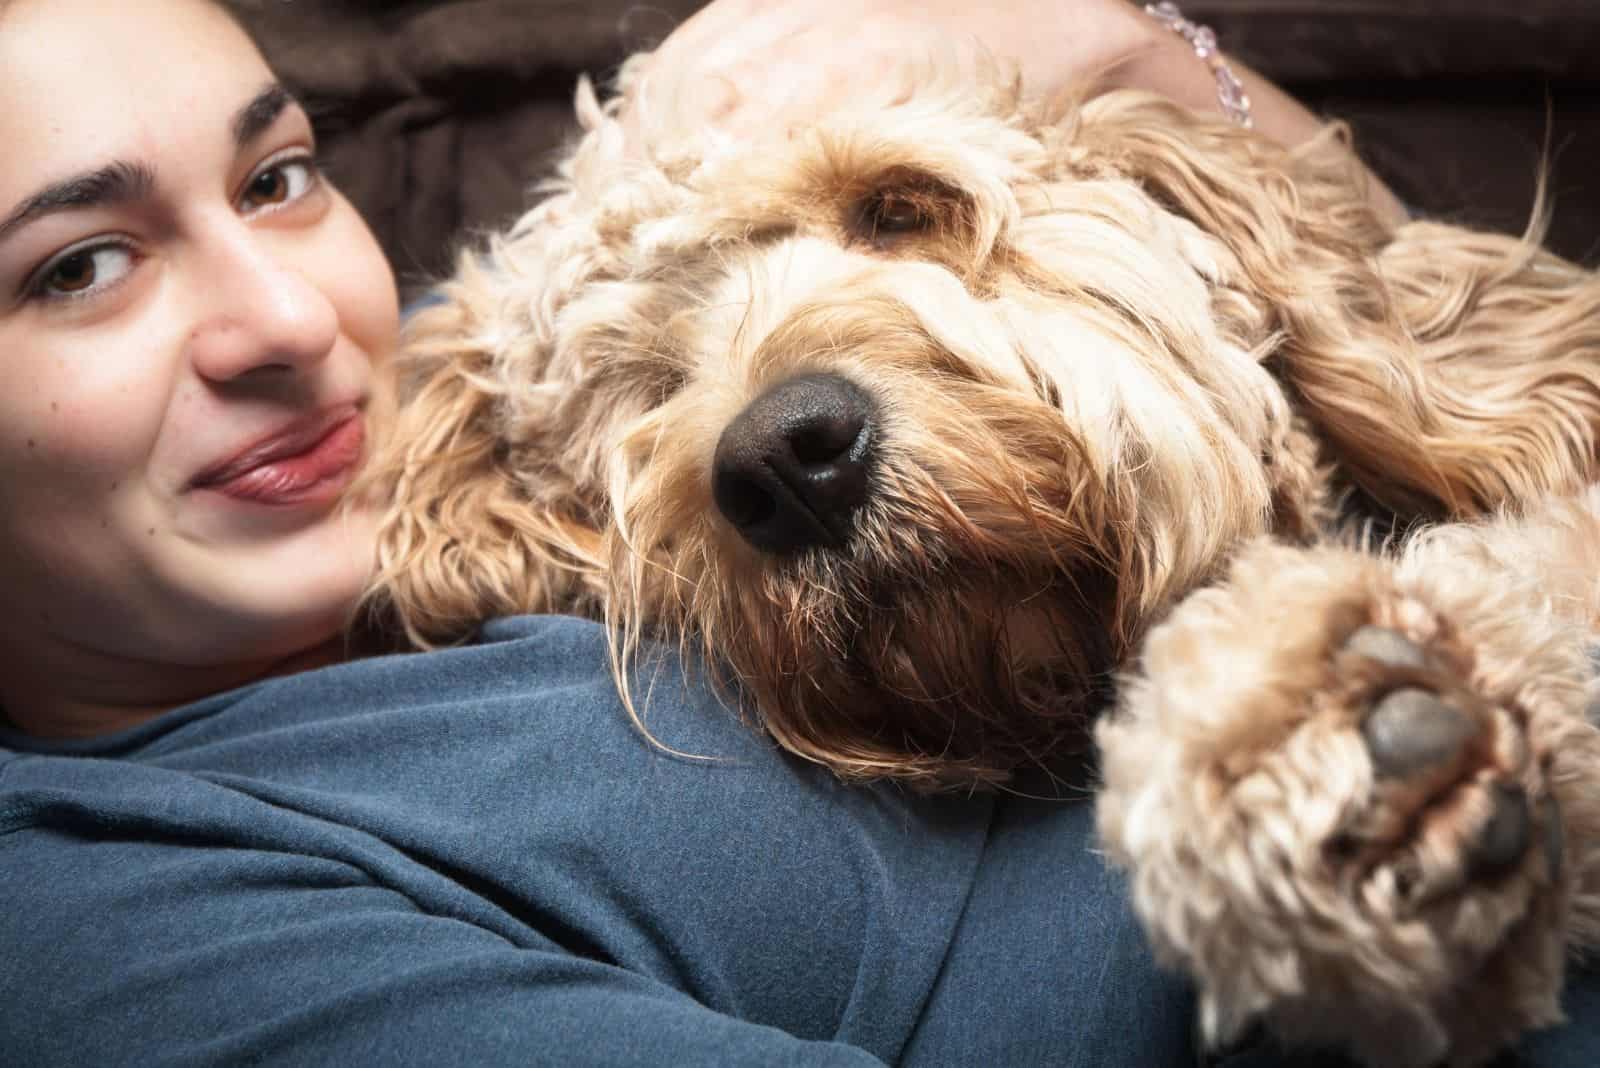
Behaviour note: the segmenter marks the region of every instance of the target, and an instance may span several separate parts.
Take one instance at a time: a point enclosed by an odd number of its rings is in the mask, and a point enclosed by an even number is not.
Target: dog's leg
[[[1196,593],[1151,635],[1120,707],[1100,728],[1105,780],[1097,817],[1111,859],[1129,870],[1135,904],[1163,957],[1190,973],[1200,986],[1203,1033],[1224,1043],[1258,1019],[1286,1043],[1337,1044],[1378,1066],[1480,1063],[1526,1030],[1555,1023],[1566,951],[1600,936],[1600,733],[1585,717],[1593,675],[1585,654],[1600,600],[1600,523],[1590,511],[1571,507],[1535,522],[1446,529],[1389,560],[1334,547],[1300,549],[1262,543],[1243,551],[1224,584]]]

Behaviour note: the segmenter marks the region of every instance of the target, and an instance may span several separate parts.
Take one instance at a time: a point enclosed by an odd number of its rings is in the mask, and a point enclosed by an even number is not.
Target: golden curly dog
[[[1525,1030],[1554,1022],[1566,951],[1600,942],[1600,734],[1585,716],[1600,595],[1600,499],[1588,497],[1600,418],[1600,279],[1521,240],[1423,222],[1390,229],[1374,215],[1340,127],[1296,150],[1140,93],[1037,105],[999,74],[959,82],[933,62],[889,95],[749,145],[670,125],[670,93],[639,102],[643,151],[586,87],[578,95],[586,133],[539,204],[462,266],[410,335],[409,401],[380,477],[397,502],[386,520],[375,599],[420,645],[455,640],[493,613],[578,610],[607,620],[630,712],[640,643],[666,636],[724,666],[730,689],[781,745],[850,779],[893,777],[923,789],[998,785],[1023,768],[1051,768],[1087,746],[1101,704],[1099,828],[1159,952],[1199,983],[1205,1035],[1220,1043],[1260,1019],[1287,1042],[1335,1042],[1373,1065],[1477,1064]],[[1363,544],[1337,530],[1354,513],[1430,529],[1401,543]]]

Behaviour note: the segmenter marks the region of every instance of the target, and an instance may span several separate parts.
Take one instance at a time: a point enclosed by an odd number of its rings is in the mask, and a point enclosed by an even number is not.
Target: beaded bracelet
[[[1161,2],[1145,4],[1144,11],[1182,37],[1191,45],[1197,57],[1206,63],[1211,72],[1217,88],[1219,104],[1227,117],[1236,124],[1249,129],[1253,124],[1250,100],[1243,85],[1217,50],[1216,36],[1209,27],[1191,22],[1182,15],[1176,4],[1167,0]]]

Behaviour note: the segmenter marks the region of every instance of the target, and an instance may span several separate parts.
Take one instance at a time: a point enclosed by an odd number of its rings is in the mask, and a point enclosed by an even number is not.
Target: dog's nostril
[[[862,420],[857,418],[823,418],[812,424],[807,424],[796,428],[789,438],[793,454],[803,464],[811,466],[833,463],[857,441],[862,428]]]
[[[773,496],[753,481],[731,474],[725,481],[720,479],[716,488],[717,506],[735,526],[741,529],[770,521],[777,509],[777,504]]]
[[[758,397],[728,425],[718,443],[713,464],[713,495],[719,511],[751,545],[765,552],[789,553],[820,545],[839,545],[848,537],[854,515],[870,494],[870,470],[874,455],[874,406],[869,396],[848,379],[832,374],[811,374],[787,380]]]

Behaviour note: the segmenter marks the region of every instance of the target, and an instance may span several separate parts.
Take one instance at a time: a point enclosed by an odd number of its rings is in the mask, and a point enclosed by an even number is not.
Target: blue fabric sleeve
[[[741,1064],[864,1066],[882,1062],[845,1044],[811,1041],[711,1010],[668,984],[559,945],[521,946],[465,919],[435,914],[348,864],[288,856],[232,856],[110,831],[55,871],[33,873],[55,909],[77,918],[63,925],[25,907],[0,923],[14,966],[4,969],[5,1063],[39,1066],[205,1064],[485,1066],[519,1064],[622,1066]]]
[[[626,718],[611,689],[599,628],[571,619],[508,622],[475,648],[360,663],[272,682],[181,710],[121,737],[51,746],[10,735],[0,745],[0,1060],[33,1065],[211,1063],[460,1065],[871,1064],[898,1057],[945,957],[985,836],[989,812],[849,789],[783,756],[693,683],[663,671],[649,713],[662,741],[715,760],[682,759],[653,749]]]

